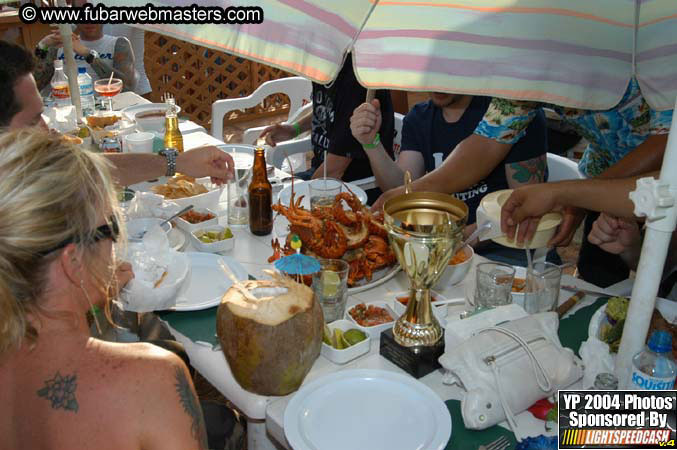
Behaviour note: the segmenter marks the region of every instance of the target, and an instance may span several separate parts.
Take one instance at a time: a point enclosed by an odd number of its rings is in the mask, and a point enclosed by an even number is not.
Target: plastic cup
[[[124,152],[129,153],[153,153],[153,146],[154,134],[149,132],[138,132],[130,134],[123,137],[124,147]]]
[[[495,263],[482,263],[477,265],[476,274],[476,287],[474,295],[475,305],[477,309],[484,308],[491,308],[512,303],[511,291],[515,273],[515,268],[507,264]]]
[[[347,262],[343,260],[333,259],[320,259],[321,270],[312,276],[312,288],[322,308],[326,324],[342,318],[344,316],[347,298],[347,281],[349,266]]]
[[[538,262],[533,264],[533,270],[527,270],[526,281],[526,286],[524,294],[524,307],[527,313],[533,314],[536,313],[554,311],[557,306],[558,301],[562,271],[559,266],[548,262]]]
[[[336,195],[340,194],[342,184],[339,180],[328,178],[318,178],[309,181],[309,192],[311,211],[319,207],[331,207],[335,200]]]

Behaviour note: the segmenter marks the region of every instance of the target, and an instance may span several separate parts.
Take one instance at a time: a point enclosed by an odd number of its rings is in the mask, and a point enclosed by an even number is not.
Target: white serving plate
[[[358,449],[381,450],[404,449],[422,449],[433,450],[445,448],[451,436],[452,427],[451,418],[447,408],[440,398],[428,387],[409,376],[388,371],[372,370],[343,370],[320,378],[302,387],[292,398],[286,408],[284,416],[284,431],[290,446],[296,450],[335,450]]]
[[[677,302],[657,297],[655,307],[667,321],[673,324],[677,323]],[[598,309],[592,316],[589,324],[588,335],[590,337],[594,337],[598,339],[600,330],[603,324],[607,324],[608,322],[605,312],[605,309],[608,303],[606,303]]]
[[[309,185],[309,181],[294,181],[294,192],[296,200],[300,195],[304,196],[300,206],[310,211]],[[367,205],[367,194],[360,187],[348,182],[344,182],[341,188],[341,192],[348,192],[352,191],[358,198],[363,205]],[[278,199],[283,205],[288,206],[290,201],[292,190],[292,186],[290,185],[282,189],[279,194]]]
[[[361,303],[365,303],[366,306],[373,305],[381,308],[385,308],[393,319],[391,322],[373,326],[366,327],[359,324],[353,319],[349,312],[355,305],[347,307],[344,315],[346,320],[350,321],[357,328],[369,334],[372,339],[380,339],[381,332],[393,327],[394,324],[398,317],[399,317],[393,309],[390,302],[382,301],[377,301],[373,302],[359,302]]]
[[[136,114],[144,112],[158,110],[167,111],[167,104],[163,103],[144,103],[126,107],[119,111],[129,120],[134,121]],[[181,113],[181,107],[176,104],[177,113]]]
[[[396,262],[393,266],[387,267],[373,272],[371,281],[367,281],[366,279],[359,280],[355,285],[347,289],[347,294],[351,295],[371,289],[385,283],[395,276],[401,269],[400,265]]]
[[[337,349],[323,342],[321,348],[321,355],[333,362],[337,364],[345,364],[369,352],[371,339],[368,333],[366,339],[345,349]],[[359,329],[351,322],[343,318],[327,324],[333,336],[334,329],[338,328],[344,332],[351,329]]]
[[[218,305],[226,291],[231,287],[232,283],[223,272],[219,265],[220,258],[231,268],[237,279],[243,281],[248,279],[248,274],[242,265],[230,257],[208,253],[192,252],[186,252],[191,264],[191,276],[176,301],[176,306],[172,309],[176,311],[189,311],[205,309]]]

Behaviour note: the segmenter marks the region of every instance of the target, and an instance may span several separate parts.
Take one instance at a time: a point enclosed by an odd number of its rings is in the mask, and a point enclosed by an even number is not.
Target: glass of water
[[[316,208],[329,207],[333,205],[335,198],[341,191],[342,182],[338,180],[330,178],[320,178],[316,179],[310,180],[309,185],[309,192],[311,211],[315,210]]]
[[[228,225],[247,225],[249,218],[248,191],[250,169],[236,169],[234,179],[230,180],[227,186]]]
[[[320,259],[321,270],[312,275],[312,288],[322,308],[326,324],[342,318],[344,315],[347,297],[347,281],[349,266],[346,261],[337,259]]]
[[[543,312],[554,311],[557,306],[558,302],[562,270],[558,265],[547,262],[535,262],[531,270],[527,270],[526,285],[524,295],[524,307],[527,313],[533,314]]]
[[[487,262],[478,264],[476,270],[476,287],[474,295],[475,306],[477,309],[484,308],[491,308],[512,303],[511,291],[515,273],[515,268],[507,264]]]

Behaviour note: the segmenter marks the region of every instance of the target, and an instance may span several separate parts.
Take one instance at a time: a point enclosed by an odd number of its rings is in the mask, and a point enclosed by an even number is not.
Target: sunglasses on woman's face
[[[119,225],[115,216],[110,216],[109,223],[97,227],[92,236],[91,243],[95,243],[109,238],[116,243],[120,233]],[[74,237],[72,237],[63,241],[56,246],[46,251],[39,253],[42,255],[46,255],[60,249],[65,248],[68,244],[80,241]]]

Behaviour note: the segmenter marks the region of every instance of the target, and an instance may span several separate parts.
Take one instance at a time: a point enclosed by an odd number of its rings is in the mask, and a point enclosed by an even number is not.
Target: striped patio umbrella
[[[607,110],[620,100],[631,76],[636,75],[649,104],[657,110],[671,109],[677,93],[677,15],[673,0],[425,0],[215,0],[206,0],[200,6],[260,6],[264,12],[263,23],[256,24],[225,25],[221,24],[142,25],[147,29],[247,58],[298,74],[320,83],[327,83],[337,75],[347,51],[353,49],[357,78],[365,87],[464,93],[543,101],[568,106]],[[105,0],[106,5],[127,6],[144,6],[147,0]],[[155,6],[190,6],[194,0],[157,0]]]

